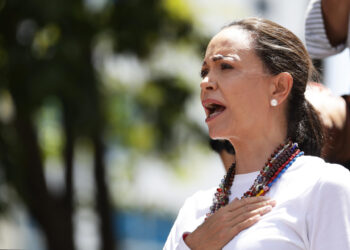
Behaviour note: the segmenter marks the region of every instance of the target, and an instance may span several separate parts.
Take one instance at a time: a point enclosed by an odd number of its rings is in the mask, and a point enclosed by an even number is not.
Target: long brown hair
[[[288,99],[287,122],[288,120],[287,136],[299,144],[300,147],[306,154],[320,156],[324,141],[324,135],[322,126],[318,115],[313,107],[305,98],[304,94],[307,82],[314,76],[316,71],[308,54],[303,44],[297,36],[287,29],[271,21],[260,18],[249,18],[233,22],[223,28],[236,26],[248,31],[252,35],[255,52],[262,61],[269,74],[276,75],[283,72],[289,72],[293,78],[293,86],[289,95]]]

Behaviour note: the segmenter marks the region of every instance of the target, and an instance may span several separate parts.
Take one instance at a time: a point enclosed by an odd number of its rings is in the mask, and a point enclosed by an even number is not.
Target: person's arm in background
[[[320,59],[342,52],[346,47],[350,47],[350,40],[348,36],[349,30],[349,22],[350,0],[311,0],[308,7],[305,23],[305,37],[307,50],[312,58],[316,59]],[[328,161],[342,164],[350,169],[350,96],[344,96],[342,97],[333,95],[328,89],[321,85],[313,84],[309,85],[306,95],[307,98],[319,113],[323,124],[326,130],[326,135],[325,146],[323,150],[323,156]]]
[[[324,22],[326,33],[330,43],[333,47],[337,46],[346,42],[348,33],[349,9],[349,0],[322,0],[321,5]]]
[[[315,107],[319,114],[322,123],[326,129],[330,129],[335,128],[339,130],[343,128],[346,118],[346,102],[342,97],[334,95],[330,90],[323,85],[319,83],[313,82],[309,82],[306,89],[305,96],[308,101]]]
[[[311,103],[318,112],[326,132],[325,145],[322,151],[322,155],[327,161],[341,164],[350,169],[350,96],[336,96],[331,91],[321,84],[312,82],[310,82],[307,87],[305,94],[306,99]]]
[[[347,47],[349,47],[348,30],[349,32],[349,18],[350,0],[311,0],[307,12],[305,24],[305,34],[306,46],[311,57],[317,59],[325,58],[325,57],[339,53]]]

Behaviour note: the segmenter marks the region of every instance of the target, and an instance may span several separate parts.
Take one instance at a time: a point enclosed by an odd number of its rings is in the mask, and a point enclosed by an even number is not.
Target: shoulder
[[[318,157],[310,156],[304,156],[302,160],[302,167],[305,172],[308,172],[312,175],[316,182],[315,183],[314,189],[324,192],[332,192],[339,191],[343,192],[348,189],[350,195],[350,171],[341,165],[326,162],[322,159]]]
[[[215,190],[215,188],[210,189],[198,191],[186,199],[178,214],[178,215],[171,230],[166,243],[164,249],[175,249],[180,244],[184,245],[182,238],[182,234],[185,232],[191,232],[194,230],[203,222],[205,214],[207,213]],[[187,248],[178,248],[181,249],[189,249]]]
[[[195,221],[196,221],[203,217],[210,210],[208,210],[211,205],[212,200],[214,196],[215,187],[210,189],[197,191],[192,195],[187,198],[182,206],[179,211],[175,222],[175,225],[182,227],[185,225],[193,225]]]
[[[314,188],[335,188],[337,187],[350,189],[350,171],[344,167],[338,164],[334,164],[326,162],[320,157],[310,156],[303,156],[299,157],[295,163],[295,167],[291,169],[291,174],[295,176],[299,180],[304,183],[305,182]]]
[[[213,187],[213,188],[202,190],[196,192],[185,200],[185,202],[180,211],[180,212],[184,212],[188,213],[189,212],[196,213],[201,210],[206,209],[211,205],[211,202],[215,192],[215,187]]]
[[[319,187],[323,189],[340,189],[343,193],[346,189],[349,193],[347,194],[350,198],[350,171],[344,167],[338,164],[325,163],[321,173],[320,178],[318,182]]]
[[[307,205],[306,216],[306,220],[308,239],[310,245],[310,249],[350,249],[350,242],[347,236],[349,235],[350,231],[349,223],[350,219],[350,215],[349,211],[350,205],[350,171],[341,165],[328,163],[317,157],[306,157],[305,162],[310,163],[304,166],[305,168],[312,165],[312,163],[318,165],[318,167],[312,166],[311,169],[318,171],[313,174],[317,176],[317,181],[313,185],[309,198],[306,203]]]

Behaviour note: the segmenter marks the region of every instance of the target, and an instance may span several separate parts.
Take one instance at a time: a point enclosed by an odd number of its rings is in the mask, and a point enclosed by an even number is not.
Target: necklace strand
[[[241,198],[245,198],[249,197],[265,195],[269,191],[271,187],[281,176],[294,162],[298,157],[305,153],[298,148],[298,144],[289,140],[284,144],[279,145],[274,152],[265,164],[259,173],[254,182],[247,192],[245,192]],[[228,204],[229,200],[230,190],[234,179],[236,167],[236,163],[233,163],[224,176],[221,182],[214,195],[213,204],[210,208],[210,212],[206,214],[206,218],[210,217],[213,214],[219,209],[224,206]]]

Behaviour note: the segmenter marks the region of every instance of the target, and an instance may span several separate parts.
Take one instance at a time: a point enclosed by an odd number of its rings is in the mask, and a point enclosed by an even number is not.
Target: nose
[[[203,78],[200,84],[201,89],[202,91],[209,90],[213,90],[217,89],[217,82],[215,80],[211,79],[207,76],[204,78]]]

